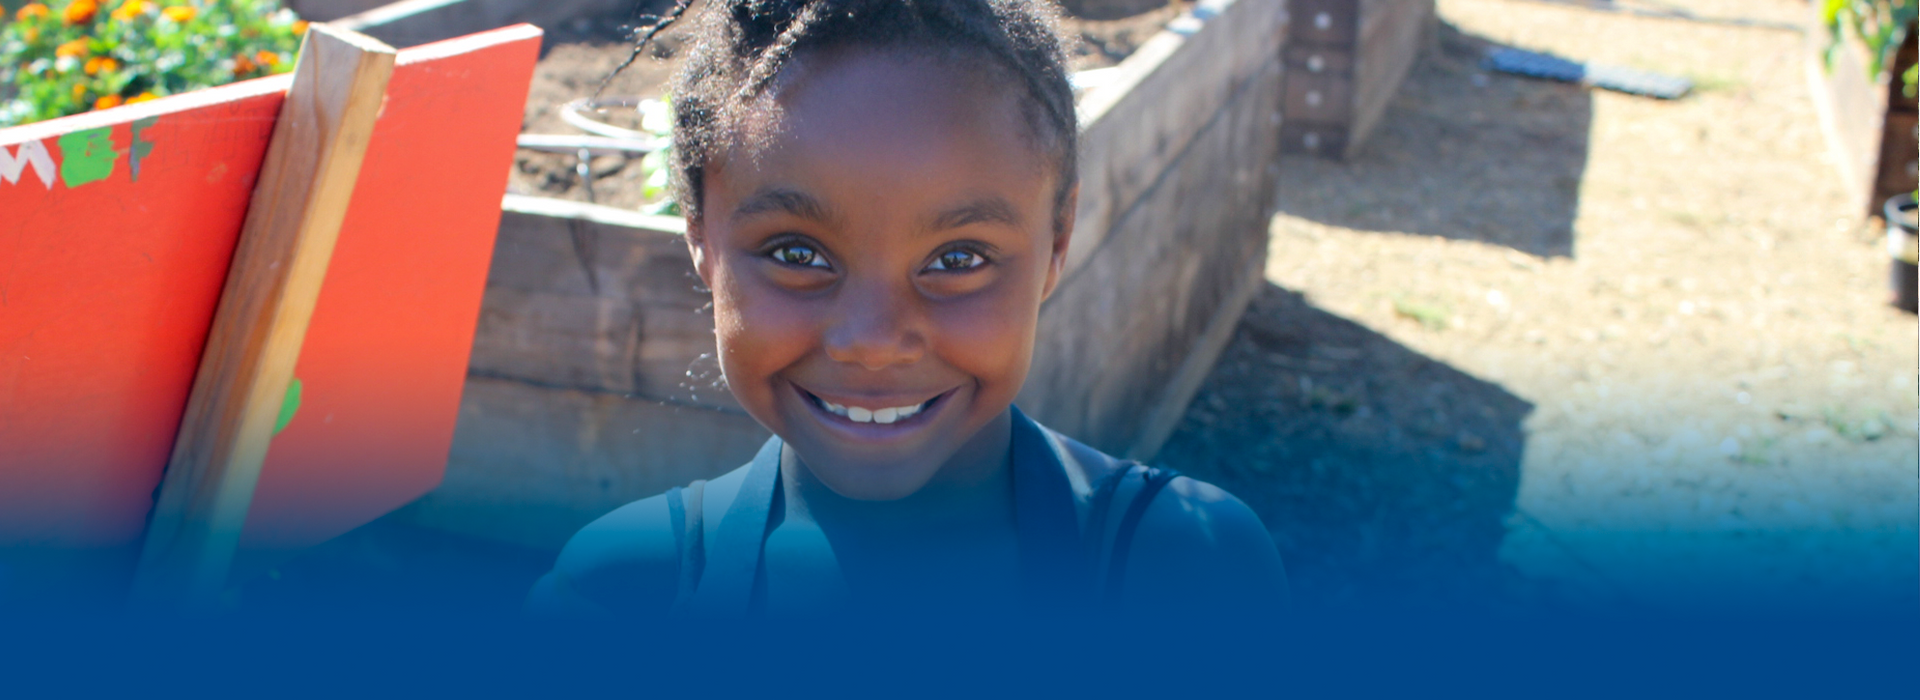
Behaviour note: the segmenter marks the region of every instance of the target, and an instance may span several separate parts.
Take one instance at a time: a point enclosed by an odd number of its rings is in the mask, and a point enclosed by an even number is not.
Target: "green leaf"
[[[301,403],[303,385],[300,379],[296,377],[291,381],[273,430],[273,434],[277,435],[287,426],[297,413]]]

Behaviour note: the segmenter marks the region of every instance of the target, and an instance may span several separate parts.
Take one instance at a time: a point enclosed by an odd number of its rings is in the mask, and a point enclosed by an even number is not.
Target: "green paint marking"
[[[57,143],[62,152],[61,177],[68,188],[108,178],[120,153],[113,148],[110,126],[94,129],[78,131],[61,136]]]
[[[296,376],[290,384],[273,431],[275,435],[281,432],[295,416],[301,403],[302,383]]]
[[[154,147],[154,142],[142,139],[142,131],[155,125],[159,118],[155,116],[135,121],[130,124],[131,139],[130,146],[130,173],[132,181],[137,182],[140,172],[141,161],[150,155]]]

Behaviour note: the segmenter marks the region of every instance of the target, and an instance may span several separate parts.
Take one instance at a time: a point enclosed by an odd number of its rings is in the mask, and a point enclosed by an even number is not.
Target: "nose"
[[[911,289],[890,289],[886,285],[871,284],[844,288],[836,302],[836,313],[823,338],[826,353],[833,361],[857,364],[869,370],[877,370],[896,365],[908,365],[920,360],[926,350],[925,318],[915,301]]]

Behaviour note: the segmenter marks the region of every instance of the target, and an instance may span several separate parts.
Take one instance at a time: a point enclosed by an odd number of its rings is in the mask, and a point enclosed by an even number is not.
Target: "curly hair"
[[[1014,81],[1022,88],[1021,110],[1031,142],[1051,159],[1058,177],[1054,216],[1056,230],[1063,225],[1070,194],[1077,179],[1077,124],[1064,46],[1058,27],[1059,8],[1050,0],[719,0],[700,15],[687,62],[675,81],[673,140],[674,194],[687,218],[697,221],[702,214],[703,178],[710,163],[733,146],[737,123],[776,82],[783,69],[797,58],[830,49],[865,48],[920,53]],[[685,12],[687,2],[682,2],[646,35],[650,36]]]

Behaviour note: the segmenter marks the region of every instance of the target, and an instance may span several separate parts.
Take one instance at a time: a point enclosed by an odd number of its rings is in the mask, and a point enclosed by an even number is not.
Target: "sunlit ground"
[[[1553,590],[1556,600],[1704,612],[1786,603],[1829,609],[1915,608],[1920,452],[1916,447],[1916,323],[1886,305],[1888,259],[1880,237],[1839,183],[1809,92],[1804,39],[1797,33],[1629,17],[1515,0],[1442,0],[1441,17],[1456,28],[1437,57],[1416,68],[1371,141],[1347,164],[1292,157],[1283,162],[1279,214],[1273,221],[1268,278],[1312,305],[1526,401],[1519,474],[1496,557],[1508,573]],[[1471,54],[1477,40],[1692,77],[1697,94],[1670,102],[1480,73]],[[1808,7],[1794,0],[1672,2],[1701,14],[1802,21]],[[1424,437],[1434,453],[1477,454],[1488,436],[1441,426]],[[1193,444],[1216,414],[1205,393],[1172,445]],[[1338,494],[1291,492],[1266,501],[1274,513]],[[1289,403],[1278,422],[1365,419],[1324,417]],[[1307,576],[1338,558],[1340,551],[1307,551]],[[1292,383],[1307,370],[1278,361],[1273,381]]]

